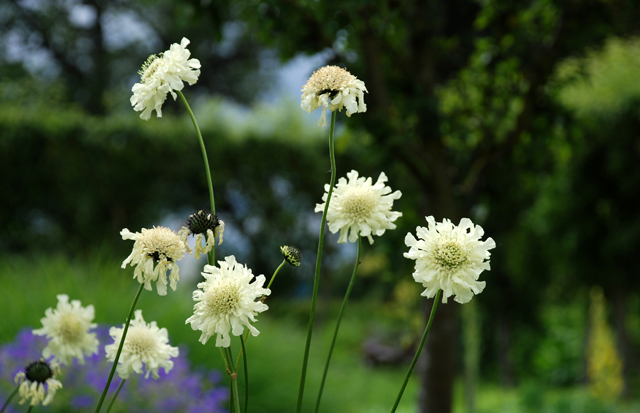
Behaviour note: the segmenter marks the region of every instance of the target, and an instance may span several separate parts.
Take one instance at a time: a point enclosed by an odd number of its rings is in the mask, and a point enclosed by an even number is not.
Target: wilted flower
[[[173,91],[181,91],[184,87],[183,80],[192,85],[196,83],[200,74],[200,63],[198,59],[189,59],[191,53],[185,47],[191,42],[184,37],[179,44],[175,43],[171,45],[169,50],[159,54],[150,56],[139,71],[141,82],[134,85],[132,89],[133,95],[130,100],[135,111],[142,111],[140,117],[145,120],[149,119],[153,110],[156,110],[158,118],[162,116],[161,108],[169,92],[175,100],[178,95]]]
[[[125,228],[120,232],[123,239],[130,239],[135,241],[132,253],[122,262],[122,269],[128,264],[135,267],[134,275],[140,284],[144,283],[144,288],[151,291],[151,281],[157,281],[157,291],[159,295],[167,295],[167,272],[170,271],[170,286],[175,292],[179,278],[179,269],[177,262],[183,257],[185,250],[184,244],[175,232],[165,227],[155,227],[151,229],[142,229],[142,233],[133,233]]]
[[[290,246],[281,246],[280,248],[285,260],[292,266],[300,266],[302,257],[300,250],[294,247]]]
[[[170,358],[179,356],[179,349],[168,344],[168,333],[166,328],[159,329],[155,321],[147,324],[143,318],[141,310],[135,310],[135,318],[131,321],[118,363],[117,372],[122,379],[127,379],[131,372],[143,374],[143,363],[146,368],[146,379],[151,373],[156,380],[159,376],[157,370],[161,367],[168,373],[173,367],[173,362]],[[114,343],[105,346],[106,355],[108,360],[114,362],[124,329],[124,324],[122,328],[112,327],[109,331],[110,336],[114,339]]]
[[[187,237],[190,235],[196,235],[194,256],[197,260],[201,254],[206,254],[210,252],[215,244],[215,239],[218,238],[218,245],[223,242],[223,234],[225,226],[224,221],[219,220],[218,216],[202,210],[194,214],[190,215],[187,219],[186,226],[182,227],[178,234],[184,245],[187,253],[191,255],[192,251],[187,244]],[[206,241],[204,247],[202,244],[206,235]]]
[[[30,406],[35,406],[41,404],[46,405],[50,403],[55,395],[57,389],[62,388],[62,384],[55,377],[58,370],[56,363],[48,363],[42,359],[29,364],[26,368],[15,376],[14,381],[19,385],[20,405],[29,400]]]
[[[302,89],[301,104],[301,108],[309,113],[317,108],[322,107],[322,113],[318,125],[322,126],[326,125],[326,112],[327,108],[331,111],[346,109],[347,116],[357,112],[366,112],[366,107],[364,100],[364,92],[367,92],[364,82],[351,75],[347,70],[334,66],[325,66],[314,72]]]
[[[191,324],[192,329],[203,331],[199,341],[205,344],[212,336],[217,334],[216,341],[216,347],[230,347],[230,333],[236,336],[242,335],[245,326],[255,337],[259,334],[258,330],[251,325],[251,321],[256,322],[255,315],[268,309],[268,306],[256,299],[270,294],[270,290],[263,287],[265,280],[264,275],[260,275],[252,282],[254,277],[250,269],[236,262],[235,256],[227,256],[224,261],[218,261],[219,267],[206,265],[202,274],[206,280],[198,284],[199,289],[193,292],[193,299],[198,302],[194,305],[194,314],[185,321]]]
[[[94,332],[89,334],[89,330],[95,328],[96,324],[92,323],[94,316],[94,308],[92,304],[83,309],[79,300],[73,300],[70,304],[68,295],[61,294],[57,296],[58,304],[56,309],[48,308],[45,313],[46,317],[41,319],[42,329],[33,330],[33,335],[45,335],[50,341],[41,354],[46,358],[54,356],[56,360],[63,364],[69,365],[76,357],[80,364],[84,364],[84,354],[91,355],[97,352],[99,343]]]
[[[440,223],[436,223],[433,216],[426,217],[429,228],[417,227],[417,240],[410,232],[405,236],[405,243],[410,249],[408,253],[403,253],[406,258],[416,260],[415,269],[413,276],[416,282],[420,282],[427,289],[421,294],[429,298],[434,297],[439,290],[443,291],[443,303],[446,303],[449,296],[455,295],[454,300],[463,304],[469,302],[473,296],[482,292],[486,283],[478,281],[480,273],[485,270],[490,270],[489,260],[490,256],[489,250],[495,248],[496,244],[491,237],[484,241],[479,240],[485,234],[481,226],[475,225],[467,218],[462,218],[458,226],[453,225],[450,220],[445,219]]]
[[[371,178],[358,177],[358,172],[353,170],[347,174],[348,181],[344,178],[340,178],[333,192],[327,214],[327,222],[332,233],[340,232],[338,243],[355,242],[359,235],[367,237],[370,243],[373,243],[372,235],[381,236],[388,229],[395,229],[396,225],[392,223],[403,213],[391,211],[394,199],[399,199],[402,195],[400,191],[391,192],[391,188],[385,185],[387,178],[383,171],[373,185]],[[325,187],[325,193],[322,198],[324,202],[316,205],[315,212],[323,212],[328,195],[329,187],[328,183]]]

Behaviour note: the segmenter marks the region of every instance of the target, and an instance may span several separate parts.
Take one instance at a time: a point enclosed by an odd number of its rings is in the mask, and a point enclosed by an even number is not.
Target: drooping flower
[[[168,333],[166,328],[159,329],[155,321],[147,324],[143,318],[141,310],[136,310],[134,318],[131,322],[126,336],[124,345],[118,362],[117,371],[121,379],[127,379],[132,372],[143,375],[143,363],[146,370],[145,379],[152,373],[154,380],[159,377],[158,370],[161,366],[166,373],[171,370],[174,364],[171,358],[179,356],[179,349],[169,345]],[[105,346],[106,357],[111,362],[115,361],[116,353],[121,341],[124,328],[124,324],[122,328],[111,327],[109,331],[110,336],[114,339],[114,343]]]
[[[198,59],[189,59],[190,53],[186,46],[191,42],[183,37],[180,44],[175,43],[171,45],[169,50],[159,54],[150,56],[139,71],[141,82],[135,84],[132,88],[133,95],[130,100],[135,111],[142,111],[140,117],[145,120],[149,119],[153,110],[157,111],[157,118],[162,116],[161,108],[169,92],[175,100],[178,95],[174,92],[183,90],[185,80],[191,85],[196,83],[200,74],[200,63]]]
[[[80,300],[74,300],[69,303],[69,297],[64,294],[57,295],[58,304],[56,309],[48,308],[45,312],[46,317],[41,319],[42,329],[33,330],[33,335],[45,335],[49,341],[42,353],[43,357],[47,359],[52,356],[57,361],[68,366],[76,357],[80,364],[84,364],[84,354],[89,355],[97,353],[99,343],[95,334],[88,331],[98,326],[92,322],[94,318],[94,309],[93,304],[82,308]]]
[[[295,266],[300,266],[302,258],[302,254],[299,249],[291,246],[280,246],[281,252],[284,258],[290,265]]]
[[[372,178],[358,177],[358,171],[353,170],[347,174],[348,180],[343,177],[339,179],[332,194],[327,214],[327,221],[329,225],[329,230],[333,233],[340,231],[338,243],[355,242],[360,235],[368,238],[369,242],[373,243],[372,235],[381,236],[388,229],[396,229],[394,222],[402,213],[392,211],[393,201],[400,198],[402,194],[399,190],[391,193],[391,188],[385,185],[387,178],[383,171],[376,182],[372,184]],[[327,183],[323,197],[323,203],[316,205],[315,212],[323,212],[328,195],[329,187]]]
[[[195,249],[193,252],[196,259],[200,258],[201,254],[206,254],[210,252],[215,244],[215,239],[218,238],[218,246],[223,242],[223,234],[225,226],[224,221],[220,220],[217,215],[201,210],[194,214],[190,215],[187,219],[186,226],[183,226],[178,233],[185,247],[187,253],[191,255],[192,251],[186,242],[189,235],[195,235]],[[202,244],[206,237],[206,241],[204,247]]]
[[[268,306],[261,302],[255,300],[265,295],[270,295],[270,290],[263,287],[265,280],[264,275],[260,275],[251,282],[254,277],[251,270],[237,262],[234,256],[227,256],[224,261],[218,261],[218,266],[205,265],[203,274],[205,281],[198,284],[198,290],[193,291],[193,299],[198,302],[194,305],[194,314],[185,321],[191,324],[192,330],[198,330],[202,331],[199,341],[205,344],[212,336],[216,335],[216,347],[230,347],[230,333],[236,336],[242,335],[245,326],[256,337],[260,332],[250,324],[255,321],[256,314],[267,310]]]
[[[302,89],[301,104],[301,108],[309,113],[318,108],[322,107],[322,113],[317,125],[322,126],[326,125],[326,112],[327,108],[331,111],[346,109],[347,116],[359,112],[366,112],[366,106],[364,102],[364,92],[367,92],[364,82],[358,79],[346,70],[336,66],[325,66],[315,71],[309,79]]]
[[[490,270],[490,254],[489,250],[495,248],[496,244],[492,238],[481,241],[484,231],[479,225],[474,225],[470,219],[462,218],[458,226],[453,225],[450,220],[445,219],[437,224],[433,216],[426,217],[428,227],[417,227],[418,240],[409,232],[405,238],[405,243],[410,249],[404,256],[410,259],[416,260],[413,276],[416,282],[422,283],[426,290],[421,294],[429,298],[433,298],[440,289],[444,292],[442,302],[446,303],[448,297],[455,295],[454,300],[463,304],[468,302],[476,295],[482,292],[486,285],[485,281],[478,281],[479,275],[485,270]]]
[[[49,363],[42,359],[31,363],[22,371],[17,374],[14,379],[15,383],[19,385],[20,405],[29,400],[30,406],[35,406],[40,404],[47,405],[52,401],[58,388],[62,388],[62,383],[55,378],[58,372],[58,367],[55,362]]]
[[[155,227],[151,229],[142,229],[141,233],[133,233],[125,228],[120,233],[123,239],[135,240],[132,252],[122,263],[122,269],[128,264],[135,267],[134,276],[140,284],[144,283],[144,288],[151,291],[151,281],[156,281],[158,295],[167,295],[167,272],[170,271],[169,279],[171,288],[175,291],[179,280],[179,268],[177,263],[184,255],[185,247],[179,236],[173,231],[165,227]]]

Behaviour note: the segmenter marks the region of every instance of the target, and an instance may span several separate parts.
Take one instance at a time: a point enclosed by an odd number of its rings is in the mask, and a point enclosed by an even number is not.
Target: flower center
[[[240,307],[240,286],[232,280],[226,280],[217,283],[206,291],[204,297],[204,304],[213,314],[218,315],[229,314]]]
[[[153,55],[149,56],[138,73],[140,74],[141,78],[141,83],[145,83],[154,76],[158,69],[161,65],[162,59],[162,54],[158,55]]]
[[[62,338],[63,341],[67,343],[74,344],[80,342],[83,335],[84,331],[82,324],[76,315],[72,314],[67,314],[62,317],[58,330],[58,333]]]
[[[143,236],[140,241],[148,255],[152,257],[157,261],[164,259],[170,262],[179,261],[184,251],[184,246],[180,239],[180,237],[167,227],[155,227],[152,229],[143,229],[142,232]]]
[[[340,198],[341,205],[345,214],[354,219],[361,220],[368,218],[376,206],[376,194],[371,189],[363,187],[354,187],[345,192]]]
[[[467,252],[459,243],[453,240],[445,240],[437,245],[435,249],[435,259],[442,267],[455,268],[460,267],[467,259]]]
[[[156,338],[152,332],[146,327],[130,327],[125,342],[125,346],[129,352],[141,356],[150,354],[156,346]]]
[[[315,92],[316,96],[319,96],[329,92],[331,100],[335,97],[339,91],[344,90],[355,77],[346,70],[336,66],[326,66],[317,70],[310,78],[303,88],[303,91]]]
[[[53,377],[53,371],[47,362],[40,360],[30,364],[26,367],[25,372],[26,377],[29,381],[34,382],[45,383],[49,379]]]

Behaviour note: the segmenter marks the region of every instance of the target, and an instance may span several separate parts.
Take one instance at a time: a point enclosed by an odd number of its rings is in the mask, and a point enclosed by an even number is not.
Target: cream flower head
[[[332,194],[327,214],[327,221],[329,225],[329,230],[333,233],[340,231],[339,243],[355,242],[360,235],[368,238],[369,242],[373,243],[372,235],[382,236],[387,229],[396,229],[394,222],[403,213],[391,211],[394,200],[399,199],[402,195],[400,191],[391,192],[391,188],[385,185],[387,178],[383,171],[376,182],[372,184],[372,178],[359,177],[357,171],[353,170],[347,174],[348,180],[343,177],[339,179]],[[328,195],[330,185],[326,184],[323,199],[324,203],[316,205],[315,212],[323,212]]]
[[[142,229],[142,233],[133,233],[125,228],[120,233],[123,239],[135,240],[132,252],[122,263],[123,270],[129,264],[135,267],[134,276],[140,284],[144,283],[144,288],[151,291],[151,281],[157,281],[156,287],[159,295],[167,295],[167,272],[170,271],[170,286],[175,292],[179,278],[179,269],[177,262],[183,257],[185,250],[184,244],[175,232],[165,227],[155,227],[151,229]]]
[[[224,221],[219,220],[218,216],[202,210],[194,214],[190,215],[187,219],[186,225],[179,230],[178,234],[185,247],[186,252],[189,254],[193,253],[195,258],[199,259],[202,254],[206,254],[210,252],[215,244],[215,239],[218,238],[218,246],[223,242],[223,234],[225,226]],[[192,251],[188,245],[187,238],[190,235],[195,235],[195,251]],[[203,244],[206,235],[206,241],[204,245]]]
[[[143,318],[141,310],[135,310],[135,317],[130,324],[125,341],[118,363],[117,372],[122,379],[127,379],[132,372],[143,374],[143,363],[146,369],[145,379],[152,373],[154,380],[159,377],[158,370],[161,366],[167,374],[172,369],[174,364],[171,358],[179,356],[179,349],[169,345],[168,333],[166,328],[159,329],[155,321],[147,324]],[[123,328],[111,327],[109,333],[115,342],[105,346],[106,358],[113,363],[122,338],[124,324]]]
[[[265,280],[264,275],[260,275],[251,282],[254,277],[250,269],[236,262],[235,256],[227,256],[224,261],[218,261],[219,267],[206,265],[202,274],[206,280],[198,284],[198,290],[193,291],[193,299],[198,302],[194,305],[194,315],[188,318],[185,323],[191,323],[192,329],[202,331],[199,341],[205,344],[212,336],[216,335],[216,347],[230,347],[230,333],[236,336],[243,334],[245,325],[252,335],[257,336],[260,332],[250,324],[256,321],[255,315],[268,309],[268,305],[256,300],[265,295],[270,295],[270,290],[263,287]]]
[[[192,85],[196,83],[200,74],[200,63],[198,59],[189,59],[190,53],[186,46],[191,42],[184,37],[179,44],[175,43],[171,45],[170,49],[158,55],[153,55],[149,57],[140,70],[141,82],[134,85],[132,89],[133,94],[130,100],[135,111],[142,111],[140,117],[145,120],[149,119],[153,110],[157,111],[157,118],[162,116],[161,108],[169,92],[175,100],[177,96],[176,91],[180,91],[184,88],[183,80]]]
[[[46,317],[41,319],[43,328],[31,331],[35,335],[45,335],[49,341],[42,354],[45,359],[54,356],[54,360],[67,365],[71,364],[73,358],[77,358],[80,364],[84,364],[84,354],[90,355],[97,353],[99,343],[95,334],[88,331],[98,326],[92,322],[94,318],[94,309],[93,304],[83,308],[80,301],[74,299],[70,304],[68,295],[61,294],[57,296],[58,304],[56,309],[48,308],[45,312]]]
[[[364,82],[352,75],[346,70],[336,66],[325,66],[315,71],[309,79],[302,89],[301,104],[301,108],[309,113],[317,108],[322,107],[322,113],[317,125],[322,126],[326,125],[326,112],[327,108],[331,111],[346,109],[347,116],[359,112],[366,112],[366,106],[364,102],[364,92],[367,92]]]
[[[58,388],[62,388],[62,383],[55,378],[59,371],[58,366],[55,362],[48,363],[41,359],[26,366],[25,371],[19,372],[14,379],[15,383],[19,385],[19,394],[21,398],[19,405],[29,400],[30,406],[35,406],[40,404],[47,405],[52,401]]]
[[[490,254],[489,250],[495,248],[496,244],[492,238],[480,241],[485,231],[478,225],[474,225],[470,219],[462,218],[458,226],[453,225],[450,220],[445,219],[440,223],[436,223],[433,216],[426,217],[428,228],[417,227],[417,240],[410,232],[405,236],[405,243],[410,249],[408,253],[404,253],[405,258],[416,260],[413,276],[416,282],[422,283],[426,290],[421,294],[429,298],[433,298],[440,289],[444,292],[442,302],[446,303],[448,297],[455,295],[454,300],[462,304],[469,302],[476,295],[482,292],[486,283],[478,281],[480,273],[485,270],[490,270]]]

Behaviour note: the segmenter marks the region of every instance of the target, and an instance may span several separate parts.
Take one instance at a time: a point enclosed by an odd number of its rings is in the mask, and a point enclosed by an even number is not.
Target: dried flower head
[[[292,266],[300,266],[302,258],[302,255],[299,249],[291,246],[281,246],[280,248],[285,260]]]
[[[322,126],[326,125],[326,112],[327,108],[331,111],[346,109],[347,116],[359,112],[366,112],[366,106],[364,102],[364,92],[367,92],[364,82],[351,75],[347,70],[334,66],[325,66],[315,71],[309,79],[302,89],[301,104],[301,108],[309,113],[317,108],[322,107],[322,113],[318,125]]]
[[[270,295],[270,290],[263,287],[265,280],[264,274],[255,278],[250,269],[236,262],[235,256],[227,256],[224,261],[218,261],[218,267],[206,265],[202,274],[206,280],[198,284],[198,290],[193,292],[193,299],[198,302],[194,305],[194,314],[185,321],[191,324],[192,330],[198,330],[202,331],[199,341],[205,344],[212,336],[216,335],[216,347],[230,347],[230,333],[236,336],[242,335],[245,326],[256,337],[260,332],[250,324],[256,321],[255,315],[268,309],[268,305],[256,300],[264,295]]]
[[[187,218],[186,226],[182,227],[178,234],[184,245],[187,253],[190,254],[193,252],[196,259],[200,258],[200,254],[206,254],[210,252],[215,244],[215,239],[218,238],[218,246],[223,242],[223,234],[225,226],[224,221],[220,220],[217,215],[212,214],[209,212],[200,210],[196,213],[191,215]],[[195,251],[192,251],[188,245],[187,238],[190,235],[195,235],[196,239],[195,244]],[[203,241],[206,237],[205,245],[203,245]]]
[[[367,237],[370,243],[374,243],[371,235],[382,236],[387,229],[396,229],[394,222],[402,213],[392,211],[393,201],[401,197],[401,191],[392,192],[391,188],[385,185],[387,178],[383,171],[376,182],[372,184],[372,178],[359,177],[357,171],[353,170],[347,174],[348,181],[345,177],[339,179],[332,194],[327,214],[327,221],[329,225],[329,230],[333,233],[340,231],[339,243],[356,242],[358,235]],[[325,193],[323,197],[323,203],[316,205],[315,212],[323,212],[329,192],[329,185],[325,185]]]
[[[94,306],[90,305],[84,308],[79,300],[73,300],[70,304],[68,295],[57,295],[58,304],[56,309],[48,308],[45,312],[46,317],[41,319],[42,329],[33,330],[33,335],[45,335],[49,341],[42,353],[46,359],[54,355],[54,360],[67,365],[71,364],[73,359],[77,358],[80,364],[84,364],[84,355],[97,354],[99,343],[95,334],[88,331],[98,326],[92,322],[94,318]]]
[[[167,374],[173,368],[174,363],[170,358],[179,356],[179,349],[169,345],[168,333],[166,328],[159,329],[155,321],[147,324],[143,318],[141,310],[135,310],[135,317],[130,324],[125,341],[118,363],[117,372],[122,379],[127,379],[132,372],[143,374],[143,363],[146,368],[145,379],[152,373],[154,380],[159,377],[158,370],[161,366]],[[115,343],[105,346],[106,357],[111,362],[115,361],[116,353],[121,341],[124,328],[124,324],[122,328],[113,327],[108,331]]]
[[[426,289],[421,295],[431,298],[435,296],[438,290],[443,290],[443,303],[446,303],[449,296],[455,295],[454,301],[464,304],[468,302],[476,295],[482,292],[486,283],[478,281],[479,275],[485,270],[491,270],[489,261],[490,255],[489,250],[495,248],[496,244],[492,238],[480,241],[484,233],[482,227],[475,225],[467,218],[462,218],[458,226],[453,225],[450,220],[445,219],[440,223],[436,223],[433,216],[426,217],[428,228],[417,227],[417,240],[410,232],[405,236],[405,243],[410,249],[408,253],[404,253],[405,258],[416,260],[413,276],[416,282],[422,283]]]
[[[165,227],[155,227],[151,229],[142,229],[142,233],[132,233],[126,228],[121,231],[122,239],[130,239],[135,241],[132,253],[122,262],[122,269],[128,264],[135,267],[134,275],[145,288],[150,291],[152,281],[157,281],[157,291],[159,295],[167,295],[167,272],[170,272],[170,286],[175,292],[179,279],[179,269],[177,262],[183,257],[185,250],[184,244],[175,232]]]
[[[14,381],[19,385],[20,405],[29,400],[30,406],[35,406],[40,404],[47,405],[51,402],[58,388],[62,388],[62,384],[55,378],[59,371],[58,367],[56,363],[48,363],[42,359],[40,360],[29,364],[26,368],[15,376]]]
[[[183,80],[192,85],[196,83],[200,74],[200,62],[196,59],[189,59],[190,53],[186,46],[191,42],[184,37],[179,44],[175,43],[171,45],[170,49],[158,55],[151,55],[143,65],[139,73],[141,77],[141,82],[134,85],[132,89],[133,94],[130,100],[135,111],[142,111],[140,117],[145,120],[149,119],[153,110],[157,111],[157,118],[162,116],[161,108],[169,92],[175,100],[177,96],[176,91],[180,91],[184,88]]]

